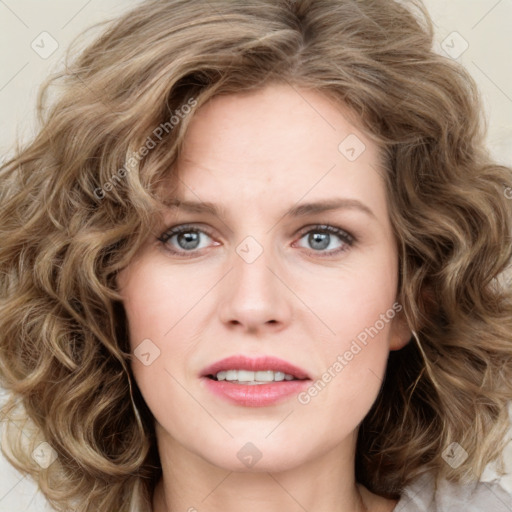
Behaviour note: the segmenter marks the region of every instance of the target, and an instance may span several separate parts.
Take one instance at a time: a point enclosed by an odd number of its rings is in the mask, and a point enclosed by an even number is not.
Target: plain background
[[[35,120],[35,99],[39,85],[49,73],[60,68],[65,49],[74,37],[92,24],[115,16],[137,4],[137,0],[0,0],[0,159],[10,152],[15,139],[28,140],[34,132]],[[424,0],[437,29],[435,50],[459,61],[466,67],[478,83],[483,99],[489,129],[487,143],[497,162],[512,166],[512,66],[510,56],[512,45],[512,0]],[[0,512],[21,512],[49,510],[33,484],[14,470],[0,456]],[[512,493],[512,442],[507,450],[507,468],[509,475],[500,479],[502,485]],[[484,477],[488,482],[495,476],[490,468]]]

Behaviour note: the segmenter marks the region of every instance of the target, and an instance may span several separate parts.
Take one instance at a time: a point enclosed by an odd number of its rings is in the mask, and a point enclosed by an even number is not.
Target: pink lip
[[[255,358],[250,358],[243,355],[236,355],[218,361],[207,367],[201,372],[201,376],[214,375],[219,372],[234,369],[239,369],[253,371],[260,371],[269,370],[282,372],[292,375],[298,379],[311,379],[306,371],[284,360],[271,356],[267,356]]]
[[[305,390],[311,383],[310,379],[274,382],[266,384],[252,385],[237,384],[226,381],[219,381],[213,380],[207,377],[202,377],[202,381],[209,391],[218,396],[234,404],[249,407],[262,407],[272,405],[284,400],[292,395],[296,395]]]
[[[204,384],[210,392],[237,405],[252,407],[261,407],[274,404],[302,391],[310,385],[311,380],[305,371],[283,360],[268,356],[255,359],[240,355],[223,359],[209,366],[202,371],[201,377]],[[292,375],[301,380],[279,381],[266,384],[249,385],[245,384],[238,384],[227,381],[218,381],[211,379],[207,375],[214,375],[220,371],[230,370],[231,369],[239,369],[253,371],[260,371],[267,370],[278,371]]]

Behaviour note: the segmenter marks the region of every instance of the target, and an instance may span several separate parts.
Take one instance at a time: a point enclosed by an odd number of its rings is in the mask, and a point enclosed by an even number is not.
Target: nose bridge
[[[261,242],[249,235],[237,245],[231,259],[232,270],[226,281],[223,292],[222,304],[220,310],[221,320],[226,323],[239,324],[251,329],[268,324],[283,324],[288,321],[290,314],[290,304],[285,289],[273,272],[280,267],[275,253],[270,246],[270,237]]]
[[[268,292],[272,285],[271,281],[273,276],[269,269],[272,265],[275,259],[269,246],[268,239],[265,247],[252,236],[248,236],[235,248],[236,256],[233,257],[233,263],[235,267],[234,272],[239,285],[238,289],[244,292],[244,295],[252,289],[255,297],[261,293]]]

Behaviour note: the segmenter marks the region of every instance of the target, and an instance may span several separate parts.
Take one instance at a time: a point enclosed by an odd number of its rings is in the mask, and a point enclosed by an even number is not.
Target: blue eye
[[[355,241],[354,237],[342,229],[328,225],[318,225],[311,228],[302,235],[300,240],[305,239],[311,249],[315,252],[328,255],[332,255],[347,250]],[[336,238],[338,242],[336,244]]]
[[[157,238],[171,254],[187,257],[194,257],[196,253],[202,249],[207,248],[209,244],[208,239],[212,240],[213,236],[203,229],[198,228],[196,225],[180,225],[171,228],[164,232],[161,236]],[[303,231],[299,240],[305,239],[309,247],[300,246],[308,249],[312,252],[321,256],[330,256],[335,255],[344,251],[351,247],[355,241],[354,237],[342,229],[329,225],[318,225],[309,227],[308,231]],[[213,245],[220,245],[217,241]]]
[[[201,239],[203,234],[208,238],[212,237],[205,231],[196,227],[183,225],[172,228],[163,233],[158,239],[161,242],[173,253],[177,254],[181,254],[194,251],[198,249],[202,249],[206,246],[201,246]],[[176,243],[178,246],[178,250],[176,250]]]

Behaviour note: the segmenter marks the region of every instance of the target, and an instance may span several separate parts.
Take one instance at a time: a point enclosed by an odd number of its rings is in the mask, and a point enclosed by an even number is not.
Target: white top
[[[428,474],[420,477],[404,490],[400,499],[393,512],[512,512],[512,495],[507,492],[497,483],[478,482],[474,484],[459,484],[451,483],[446,480],[440,481],[436,490],[434,477]]]

